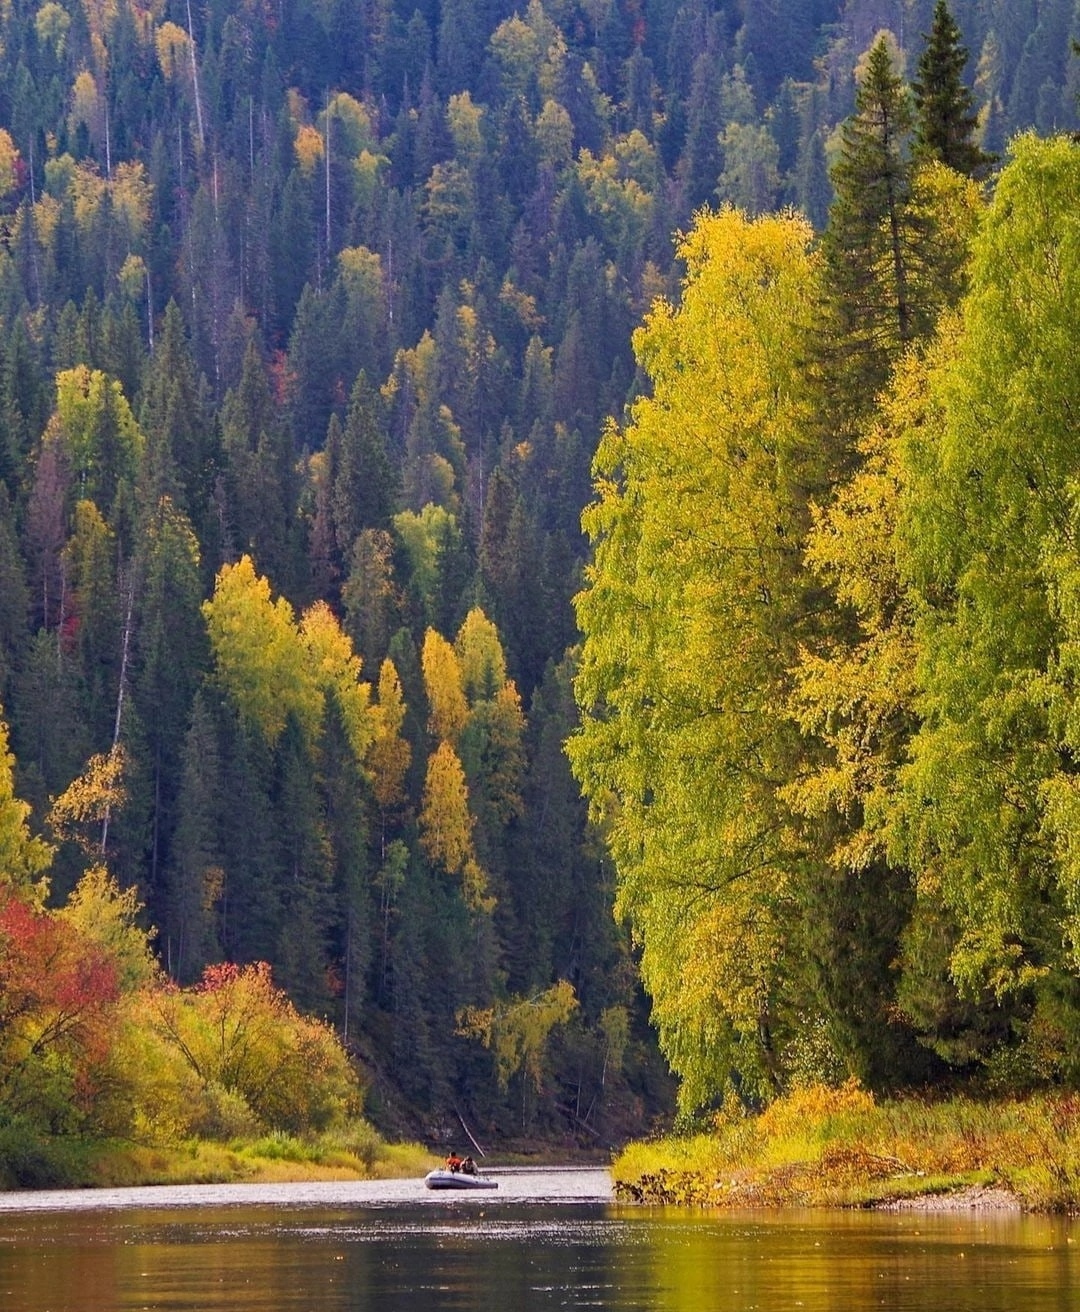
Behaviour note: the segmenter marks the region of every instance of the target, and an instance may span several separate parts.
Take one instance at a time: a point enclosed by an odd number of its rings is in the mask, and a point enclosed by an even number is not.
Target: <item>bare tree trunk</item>
[[[195,43],[192,18],[191,1],[187,0],[187,15],[193,83],[195,101],[197,126],[200,148],[204,146],[205,140]]]
[[[119,744],[120,737],[132,623],[134,590],[133,582],[128,583],[127,605],[122,640],[121,664],[112,747],[112,752],[115,753]],[[100,844],[100,854],[105,855],[111,815],[111,805],[106,801]]]

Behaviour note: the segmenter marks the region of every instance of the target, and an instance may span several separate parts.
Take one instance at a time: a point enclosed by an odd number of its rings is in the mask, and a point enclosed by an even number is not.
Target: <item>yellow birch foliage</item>
[[[149,982],[157,973],[148,935],[137,923],[142,907],[135,887],[121,890],[116,880],[102,864],[95,864],[90,867],[80,879],[59,916],[76,927],[85,938],[101,947],[117,970],[121,990],[126,993]]]
[[[313,742],[321,726],[322,698],[308,654],[298,635],[292,607],[285,598],[271,599],[269,580],[256,574],[252,559],[246,555],[234,565],[225,564],[219,572],[213,597],[203,604],[217,675],[245,721],[258,729],[269,744],[276,744],[290,713],[295,714]]]
[[[300,627],[300,639],[309,656],[311,671],[319,687],[334,694],[340,707],[350,745],[357,761],[362,763],[371,744],[375,729],[370,703],[370,686],[361,680],[361,660],[353,651],[351,641],[325,602],[318,602],[304,612]]]
[[[324,156],[324,145],[321,133],[313,126],[305,124],[299,127],[294,142],[294,149],[299,169],[304,176],[310,178],[321,163]]]
[[[440,864],[451,874],[459,874],[472,854],[472,819],[468,806],[468,794],[464,771],[452,746],[443,740],[429,759],[420,818],[422,848],[430,859]]]
[[[582,518],[596,552],[576,608],[585,637],[575,688],[584,723],[567,750],[596,818],[604,821],[617,872],[617,905],[641,946],[643,975],[663,1047],[683,1082],[679,1096],[687,1109],[712,1101],[735,1067],[763,1092],[773,1078],[767,1034],[784,1016],[786,918],[800,915],[791,884],[798,863],[776,794],[799,760],[801,737],[781,712],[807,606],[801,544],[808,526],[807,489],[820,479],[821,454],[804,443],[806,400],[800,366],[818,282],[809,226],[796,216],[747,217],[729,209],[700,218],[679,249],[687,269],[680,305],[658,301],[635,337],[635,354],[652,381],[651,394],[635,403],[628,428],[609,427],[594,464],[597,499]]]
[[[85,125],[91,132],[96,129],[101,110],[97,83],[92,73],[84,68],[76,77],[72,87],[69,126],[73,132],[81,125]]]
[[[816,513],[807,546],[807,562],[859,619],[858,638],[839,636],[818,651],[800,650],[790,706],[804,732],[825,741],[832,751],[787,787],[784,796],[807,817],[837,816],[845,823],[831,826],[836,841],[830,858],[836,866],[860,871],[884,851],[884,839],[875,822],[883,815],[916,722],[915,602],[900,573],[895,532],[904,488],[899,448],[906,435],[932,430],[940,421],[926,380],[931,361],[936,368],[954,348],[957,323],[949,319],[929,357],[914,354],[902,362],[881,402],[878,417],[860,444],[862,459],[858,473],[839,490],[828,509]]]
[[[10,135],[6,129],[0,128],[0,200],[8,195],[15,187],[17,179],[16,167],[18,159],[18,151]]]
[[[308,608],[297,625],[292,607],[285,598],[271,599],[269,580],[256,574],[252,559],[246,555],[234,565],[224,565],[219,573],[213,597],[203,605],[218,677],[247,722],[258,729],[269,745],[276,743],[290,714],[294,714],[310,743],[318,740],[328,693],[337,699],[351,748],[358,762],[364,762],[375,733],[369,685],[361,680],[361,662],[335,616],[323,602]]]
[[[0,890],[11,890],[28,897],[37,908],[43,904],[48,891],[47,873],[55,850],[40,837],[31,835],[28,824],[31,808],[29,804],[16,797],[14,791],[14,773],[15,759],[8,746],[8,730],[6,722],[0,716]]]
[[[434,736],[447,742],[454,742],[468,719],[468,706],[462,686],[461,672],[456,654],[449,642],[434,630],[429,628],[425,635],[421,659],[423,676],[430,709],[429,728]]]
[[[83,771],[52,804],[49,814],[49,826],[60,839],[74,842],[87,852],[99,850],[100,828],[107,816],[121,807],[127,797],[123,781],[126,760],[123,748],[117,744],[106,754],[98,754],[91,757]]]
[[[550,1037],[556,1027],[566,1024],[579,1005],[572,985],[565,980],[560,980],[546,990],[531,997],[513,997],[488,1009],[466,1007],[457,1015],[458,1034],[477,1039],[494,1054],[498,1082],[503,1089],[520,1070],[538,1093],[543,1087],[545,1058]]]
[[[144,993],[144,1013],[158,1039],[190,1069],[201,1105],[192,1106],[190,1114],[203,1120],[191,1128],[212,1134],[223,1091],[261,1127],[299,1133],[324,1130],[359,1110],[362,1095],[354,1072],[330,1025],[300,1015],[282,990],[276,987],[265,962],[241,967],[229,964],[208,967],[199,986],[191,989],[157,988]]]
[[[159,26],[155,34],[155,45],[159,64],[166,81],[171,81],[179,74],[186,75],[190,62],[188,34],[174,22],[166,21]]]
[[[470,610],[462,624],[455,641],[454,648],[460,673],[460,684],[469,703],[494,698],[506,683],[506,666],[504,653],[496,626],[478,606]]]
[[[351,299],[377,305],[384,294],[384,275],[381,255],[362,245],[345,248],[339,252],[338,259],[340,278]]]
[[[406,710],[399,677],[392,660],[385,658],[380,669],[377,704],[373,708],[374,736],[368,754],[367,763],[372,779],[372,788],[377,804],[384,811],[401,803],[405,798],[404,781],[411,759],[411,746],[400,733]]]

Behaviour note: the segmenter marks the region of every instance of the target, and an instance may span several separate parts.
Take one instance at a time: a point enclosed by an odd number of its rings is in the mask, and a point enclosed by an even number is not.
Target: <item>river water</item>
[[[994,1213],[939,1215],[850,1212],[716,1213],[618,1206],[606,1171],[576,1170],[502,1170],[497,1191],[465,1194],[426,1191],[419,1179],[410,1181],[0,1194],[0,1312],[423,1312],[446,1309],[522,1312],[556,1308],[644,1309],[650,1312],[867,1312],[884,1308],[916,1312],[1068,1312],[1080,1308],[1080,1222]]]

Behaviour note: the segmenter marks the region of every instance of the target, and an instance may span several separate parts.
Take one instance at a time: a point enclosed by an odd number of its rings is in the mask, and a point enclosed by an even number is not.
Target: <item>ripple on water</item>
[[[609,1172],[602,1168],[508,1168],[489,1171],[499,1182],[499,1190],[474,1194],[427,1190],[420,1179],[362,1181],[164,1186],[112,1189],[0,1192],[0,1212],[87,1211],[140,1208],[167,1209],[245,1206],[289,1207],[330,1206],[396,1207],[404,1204],[458,1209],[496,1206],[511,1202],[534,1204],[596,1203],[612,1201],[613,1191]]]

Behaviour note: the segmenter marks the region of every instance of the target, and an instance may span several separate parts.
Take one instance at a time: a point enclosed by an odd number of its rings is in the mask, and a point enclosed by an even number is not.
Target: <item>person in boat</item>
[[[477,1173],[476,1165],[471,1155],[465,1157],[461,1164],[460,1169],[462,1173],[475,1176]]]
[[[455,1173],[463,1170],[465,1159],[462,1159],[455,1151],[451,1151],[446,1161],[446,1166],[448,1170]]]

